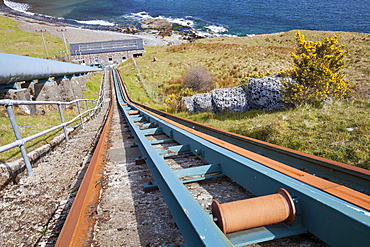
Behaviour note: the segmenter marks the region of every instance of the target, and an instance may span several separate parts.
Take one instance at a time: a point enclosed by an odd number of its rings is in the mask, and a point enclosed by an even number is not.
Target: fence
[[[105,73],[103,81],[100,88],[99,97],[97,100],[85,99],[78,99],[70,102],[50,101],[21,101],[5,99],[6,100],[0,100],[0,104],[6,107],[7,114],[12,126],[16,139],[16,141],[0,147],[0,153],[1,153],[13,148],[19,147],[27,170],[29,176],[34,173],[26,150],[25,145],[28,142],[44,135],[58,129],[63,128],[66,142],[68,142],[67,126],[72,123],[78,119],[80,119],[80,123],[82,128],[84,127],[83,115],[88,114],[89,119],[96,115],[103,105],[104,101],[105,93],[105,88],[107,77]],[[22,138],[15,116],[13,109],[13,106],[17,106],[19,105],[56,105],[58,109],[60,116],[61,124],[48,129],[28,137]],[[78,115],[69,121],[65,122],[63,113],[62,106],[73,105],[77,105]],[[81,112],[80,102],[85,102],[86,107],[87,111]],[[92,109],[89,109],[89,101],[91,104]]]
[[[148,96],[153,99],[157,101],[158,102],[164,103],[164,96],[158,94],[151,89],[146,82],[141,73],[138,65],[135,59],[136,58],[132,58],[134,65],[138,74],[139,79],[143,86]]]

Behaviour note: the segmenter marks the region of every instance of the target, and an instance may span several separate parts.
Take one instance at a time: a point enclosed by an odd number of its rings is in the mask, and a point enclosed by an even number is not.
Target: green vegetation
[[[344,59],[345,65],[342,70],[351,92],[347,100],[330,102],[319,107],[303,106],[282,111],[254,111],[242,113],[223,113],[218,115],[211,113],[178,113],[178,115],[222,129],[290,148],[368,169],[370,169],[370,60],[370,34],[363,33],[333,32],[301,31],[308,40],[322,40],[326,37],[338,36],[339,43],[345,45],[344,49],[347,55]],[[262,35],[251,37],[224,37],[199,40],[193,43],[168,47],[146,47],[147,52],[145,56],[136,59],[140,71],[140,75],[132,60],[125,62],[119,69],[133,99],[161,110],[166,110],[165,98],[173,94],[173,98],[192,93],[182,90],[183,75],[190,67],[199,66],[206,68],[213,76],[213,86],[219,88],[239,85],[245,77],[270,73],[274,74],[295,66],[290,56],[294,51],[296,30],[291,32]],[[39,57],[45,57],[41,33],[26,33],[17,28],[18,23],[8,18],[0,17],[0,52]],[[46,111],[45,115],[39,115],[32,117],[26,115],[16,108],[16,117],[24,137],[56,125],[61,122],[57,111]],[[0,107],[0,146],[12,142],[15,138],[4,107]],[[50,56],[57,56],[60,50],[64,50],[63,41],[44,32]],[[85,97],[94,98],[98,95],[101,74],[92,77],[92,83],[87,83],[89,88]],[[53,133],[27,144],[27,150],[31,150],[51,140],[56,133]],[[0,154],[0,161],[9,161],[20,156],[18,148]],[[65,113],[66,121],[78,114],[74,111],[69,111]],[[178,105],[173,106],[178,109]]]
[[[87,89],[88,90],[84,91],[84,98],[87,99],[98,99],[99,95],[100,87],[103,75],[103,73],[94,73],[90,79],[86,82]]]
[[[42,38],[40,33],[29,33],[21,31],[17,26],[20,24],[12,19],[0,16],[0,52],[21,55],[44,58],[45,54]],[[19,107],[13,107],[18,125],[19,125],[22,137],[27,137],[57,125],[61,123],[59,113],[56,108],[46,107],[43,115],[30,116],[22,112]],[[7,115],[5,107],[0,106],[0,146],[8,144],[16,140],[13,130]],[[49,56],[52,57],[58,56],[60,51],[65,49],[63,41],[57,37],[44,32],[44,35]],[[84,93],[87,99],[97,99],[99,92],[102,75],[102,73],[95,73],[90,80],[86,83],[88,90]],[[27,143],[26,146],[28,152],[50,142],[56,135],[60,134],[64,131],[61,129],[50,133]],[[8,162],[21,157],[19,147],[0,153],[0,162]],[[65,122],[73,119],[78,113],[75,107],[73,109],[63,111]]]
[[[21,23],[19,23],[12,19],[5,17],[0,16],[0,52],[34,57],[45,58],[45,51],[42,39],[41,33],[30,33],[24,32],[17,27]],[[45,32],[43,34],[45,38],[46,45],[49,57],[55,57],[60,55],[59,51],[64,51],[65,47],[63,41],[57,37]]]
[[[22,137],[27,137],[60,124],[61,122],[58,109],[53,107],[45,107],[41,106],[40,108],[45,110],[45,114],[40,114],[33,116],[26,114],[18,107],[13,107],[13,111],[15,112],[17,123],[19,126]],[[0,127],[1,131],[0,136],[0,146],[8,144],[16,140],[14,133],[5,108],[4,106],[0,106]],[[88,88],[85,92],[86,98],[93,99],[97,99],[99,92],[102,75],[102,73],[95,73],[92,77],[86,84]],[[26,148],[28,152],[48,143],[57,135],[63,133],[63,129],[60,129],[26,143]],[[0,162],[8,162],[20,157],[21,157],[19,148],[14,148],[0,154]],[[69,121],[78,115],[77,107],[73,107],[73,109],[64,110],[63,113],[65,121]],[[81,105],[82,110],[85,110],[85,105]],[[77,119],[74,123],[79,123]]]
[[[351,91],[350,97],[346,100],[328,103],[316,108],[304,105],[293,109],[269,112],[265,111],[254,111],[243,113],[224,113],[220,114],[206,113],[177,113],[181,116],[222,129],[308,153],[365,168],[370,170],[370,103],[369,99],[370,87],[370,34],[362,33],[336,32],[302,31],[307,40],[322,40],[326,37],[338,36],[339,43],[345,45],[345,65],[342,71]],[[252,37],[224,37],[199,40],[193,43],[169,47],[148,47],[146,55],[136,59],[141,73],[141,79],[131,59],[119,67],[120,71],[133,99],[161,110],[167,110],[163,99],[173,94],[173,98],[181,96],[182,74],[192,66],[202,66],[212,73],[214,77],[213,83],[216,88],[239,86],[243,79],[254,74],[276,74],[280,71],[292,68],[294,64],[290,56],[296,45],[295,35],[296,31],[264,35],[259,35]],[[148,89],[161,97],[149,97]]]
[[[290,55],[294,51],[296,30],[290,32],[262,35],[257,35],[253,37],[226,37],[203,39],[189,44],[167,47],[146,47],[147,52],[145,56],[136,59],[143,78],[148,87],[158,95],[163,96],[152,102],[147,99],[143,101],[149,104],[163,104],[163,98],[173,93],[177,94],[181,90],[182,76],[191,66],[202,66],[215,76],[213,82],[215,88],[233,87],[240,84],[242,79],[254,73],[274,74],[295,66]],[[358,98],[368,97],[370,90],[370,34],[362,33],[336,32],[302,31],[307,40],[321,40],[327,37],[338,36],[339,43],[345,45],[345,51],[347,55],[344,60],[346,64],[342,71],[349,84],[353,97]],[[141,87],[140,79],[135,69],[130,59],[121,68],[122,74],[132,79],[127,78],[126,82]],[[125,70],[129,67],[131,72]],[[131,92],[133,98],[135,93]]]
[[[189,114],[184,112],[177,115],[221,129],[278,145],[334,160],[367,169],[370,169],[370,125],[369,121],[370,109],[370,103],[362,102],[356,102],[339,101],[330,103],[324,105],[321,109],[309,106],[304,106],[282,111],[253,111],[242,113],[228,113],[216,114],[208,112],[204,113]]]
[[[295,67],[281,72],[278,74],[291,78],[296,81],[293,83],[287,80],[282,80],[283,90],[283,102],[290,104],[297,105],[307,104],[316,105],[324,102],[327,98],[338,99],[342,99],[346,96],[348,88],[346,83],[343,78],[344,76],[340,71],[344,66],[344,60],[345,55],[342,49],[344,46],[338,44],[338,37],[326,37],[324,42],[316,41],[306,41],[303,35],[298,31],[295,38],[297,42],[296,53],[291,53]]]
[[[18,123],[22,137],[27,137],[57,125],[61,123],[58,111],[46,111],[44,115],[38,115],[30,117],[29,115],[24,113],[18,108],[13,108],[15,111],[17,123]],[[17,140],[16,139],[13,130],[7,115],[5,107],[0,106],[0,124],[1,128],[0,139],[0,146],[2,146]],[[54,131],[46,135],[36,139],[30,142],[26,143],[26,147],[27,151],[30,151],[48,143],[58,134],[62,133],[63,129],[58,131]],[[4,152],[0,153],[0,162],[6,162],[11,161],[21,156],[19,148],[14,148]],[[72,119],[73,113],[69,112],[64,114],[66,122]]]

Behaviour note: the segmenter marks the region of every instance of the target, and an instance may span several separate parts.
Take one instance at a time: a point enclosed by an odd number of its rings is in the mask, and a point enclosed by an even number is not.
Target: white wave
[[[127,17],[140,21],[145,20],[150,18],[154,18],[151,16],[150,16],[148,12],[143,11],[141,12],[136,13],[132,13],[129,15],[124,16],[122,17]]]
[[[182,26],[187,27],[191,27],[195,24],[194,23],[193,21],[182,18],[179,18],[165,17],[160,16],[156,18],[161,19],[165,19],[172,23],[181,25]]]
[[[132,13],[128,15],[123,15],[122,18],[132,19],[139,22],[148,19],[165,19],[174,24],[178,24],[182,26],[187,27],[194,28],[197,22],[197,18],[193,18],[192,16],[187,16],[184,18],[177,18],[162,16],[154,17],[149,14],[149,12],[142,11],[137,13]],[[199,30],[197,27],[195,31],[198,36],[204,37],[208,37],[231,36],[235,36],[233,35],[223,34],[227,32],[228,32],[228,28],[224,26],[209,23],[209,25],[205,26],[204,25],[205,30]],[[205,22],[203,21],[199,19],[199,22]]]
[[[24,3],[18,3],[7,0],[5,0],[3,1],[6,6],[16,11],[32,15],[34,15],[34,13],[27,11],[32,7],[28,4]]]
[[[76,20],[76,22],[83,24],[92,25],[110,26],[114,26],[116,24],[107,21],[101,20],[96,20],[80,21]]]
[[[208,25],[210,26],[205,26],[206,29],[210,30],[210,31],[218,34],[219,33],[227,32],[228,30],[228,29],[222,26],[212,25]]]
[[[194,24],[194,22],[190,20],[183,18],[177,18],[162,16],[154,17],[149,14],[149,12],[141,11],[143,12],[134,13],[130,13],[132,14],[122,16],[122,17],[127,18],[133,19],[137,21],[143,21],[147,19],[165,19],[172,23],[178,24],[182,26],[189,27],[193,26]]]

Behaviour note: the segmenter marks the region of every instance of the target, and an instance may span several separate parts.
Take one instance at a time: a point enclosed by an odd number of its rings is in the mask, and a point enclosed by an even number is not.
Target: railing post
[[[61,104],[59,102],[58,107],[59,113],[62,124],[66,123],[65,122],[62,110]],[[69,140],[67,130],[67,128],[64,124],[63,129],[64,129],[64,133],[66,141],[67,143]]]
[[[91,115],[89,114],[91,114],[89,110],[89,103],[88,105],[89,101],[87,100],[85,100],[86,107],[88,112],[89,120],[91,120]]]
[[[84,129],[83,116],[81,115],[81,111],[79,103],[79,101],[77,101],[76,104],[77,104],[78,112],[80,116],[80,120],[82,129]]]
[[[97,111],[100,109],[97,108],[98,104],[98,100],[94,102],[93,101],[94,113],[94,118],[98,117],[97,116]],[[95,102],[95,107],[94,105]]]
[[[22,138],[20,132],[19,127],[16,121],[14,113],[12,109],[12,103],[10,103],[6,105],[6,107],[7,113],[11,123],[16,139],[22,141]],[[33,175],[34,173],[25,147],[23,141],[22,143],[19,147],[25,164],[28,174],[29,175]]]

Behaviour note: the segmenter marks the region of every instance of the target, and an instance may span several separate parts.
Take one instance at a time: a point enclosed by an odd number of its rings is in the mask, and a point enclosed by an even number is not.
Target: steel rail
[[[142,118],[151,123],[155,123],[157,129],[166,134],[179,143],[187,144],[192,152],[212,164],[221,162],[221,169],[224,174],[257,196],[273,193],[279,188],[285,188],[295,197],[294,202],[298,208],[297,221],[293,227],[282,230],[287,235],[301,233],[307,230],[331,245],[340,246],[365,246],[370,240],[369,230],[370,226],[370,197],[350,189],[314,176],[271,159],[251,152],[234,145],[210,136],[185,126],[180,127],[177,123],[168,120],[157,114],[151,113],[130,101],[125,92],[121,91],[119,77],[115,74],[116,91],[122,93],[118,97],[120,104],[130,104],[121,107],[127,119],[131,123],[130,128],[133,134],[137,138],[138,144],[153,175],[172,213],[187,244],[193,246],[190,242],[196,239],[205,246],[215,246],[214,243],[207,243],[202,240],[214,237],[208,234],[220,234],[211,224],[207,225],[207,232],[204,236],[194,229],[205,224],[202,217],[196,219],[186,214],[186,218],[180,211],[192,212],[200,210],[205,211],[194,204],[183,207],[182,193],[176,196],[179,190],[183,190],[181,186],[182,182],[175,178],[172,171],[156,157],[156,153],[152,149],[150,143],[143,138],[143,134],[133,123],[132,117]],[[263,240],[264,241],[285,235],[274,234],[275,229],[261,227],[256,229],[227,234],[227,238],[231,242],[218,243],[217,247],[231,244],[239,246]],[[139,111],[136,115],[130,116],[129,112],[133,110]],[[182,222],[187,218],[186,223]]]
[[[104,126],[90,162],[72,206],[55,246],[60,247],[71,246],[89,246],[91,245],[93,229],[96,219],[93,217],[97,210],[101,187],[101,183],[103,175],[104,160],[104,156],[106,152],[107,145],[113,113],[112,103],[114,99],[113,88],[111,84],[111,99],[109,107],[109,112],[106,116]]]
[[[334,182],[339,183],[363,193],[370,195],[370,170],[368,170],[309,154],[276,145],[230,132],[222,130],[203,124],[155,109],[138,102],[132,101],[128,93],[127,94],[127,100],[147,110],[158,114],[162,116],[191,128],[223,140],[240,147],[267,157],[317,176]]]
[[[364,169],[313,155],[294,150],[244,136],[212,127],[158,110],[137,102],[131,100],[128,94],[128,100],[136,105],[141,107],[147,110],[196,130],[223,140],[240,147],[267,157],[325,179],[328,180],[345,185],[360,192],[370,195],[370,170]]]
[[[344,189],[350,197],[341,198],[370,211],[370,203],[367,199],[362,198],[363,193],[370,194],[370,171],[338,162],[297,151],[264,142],[258,140],[227,132],[176,116],[146,106],[131,100],[126,89],[126,100],[143,109],[154,113],[163,120],[170,119],[170,123],[190,132],[197,130],[193,133],[205,139],[209,135],[217,138],[212,138],[208,139],[221,146],[225,146],[225,141],[240,148],[232,147],[232,151],[240,150],[239,153],[245,153],[246,158],[253,153],[259,154],[254,160],[262,163],[266,160],[273,165],[266,164],[266,166],[293,177],[301,181],[323,190],[329,191],[329,188],[337,188],[331,189],[329,193],[339,197],[344,193],[343,188],[354,186],[359,189],[359,184],[363,185],[359,191]],[[328,171],[339,170],[339,178],[328,179],[329,174],[325,173],[325,180],[320,179],[316,174],[307,173],[305,165],[303,170],[305,172],[290,168],[292,167],[296,168],[297,164],[290,165],[291,162],[284,163],[280,161],[281,156],[285,156],[290,157],[294,157],[301,160],[303,164],[308,163],[313,167],[319,164],[319,170],[323,163],[330,165]],[[275,155],[261,155],[261,148],[257,152],[241,146],[234,143],[243,138],[256,144],[264,144],[268,150],[267,154],[269,150],[273,149]],[[199,133],[198,129],[193,125],[189,126],[189,123],[205,128],[209,132],[215,131],[216,135],[207,133],[203,135],[206,131]],[[339,181],[346,186],[340,186],[336,183],[332,183],[326,180]],[[219,132],[230,137],[224,139],[220,137]],[[343,177],[349,180],[338,180]],[[232,140],[233,135],[237,141]],[[265,157],[272,159],[274,160],[264,159]],[[315,163],[320,160],[322,163]],[[357,186],[354,185],[357,181]],[[289,166],[284,166],[284,164]]]
[[[1,146],[0,147],[0,153],[8,150],[14,148],[19,147],[21,151],[24,162],[29,175],[32,175],[34,173],[29,159],[27,153],[25,146],[26,143],[58,129],[63,128],[66,142],[68,142],[68,135],[66,127],[78,119],[80,119],[80,123],[83,129],[83,115],[87,114],[90,116],[91,112],[97,113],[95,112],[102,106],[104,95],[97,100],[85,99],[80,99],[74,100],[70,102],[50,101],[21,101],[5,99],[6,100],[0,100],[0,105],[5,106],[13,129],[13,131],[17,140],[11,143]],[[30,136],[22,138],[20,132],[12,107],[14,105],[57,105],[62,123],[58,125],[42,131]],[[68,105],[76,103],[78,108],[79,109],[79,102],[84,101],[88,106],[87,102],[91,101],[92,103],[96,102],[95,107],[82,112],[79,110],[79,114],[75,117],[69,121],[65,122],[61,107],[63,105]]]
[[[169,206],[169,208],[188,246],[232,246],[232,244],[221,231],[212,220],[208,213],[206,213],[185,187],[172,172],[161,156],[158,155],[143,133],[137,128],[135,128],[135,122],[130,116],[129,112],[123,108],[124,103],[122,90],[119,86],[119,82],[116,73],[113,74],[118,103],[119,103],[121,110],[124,114],[131,130],[136,140],[139,140],[138,145],[143,156],[146,157],[146,163],[152,174],[166,202]]]

